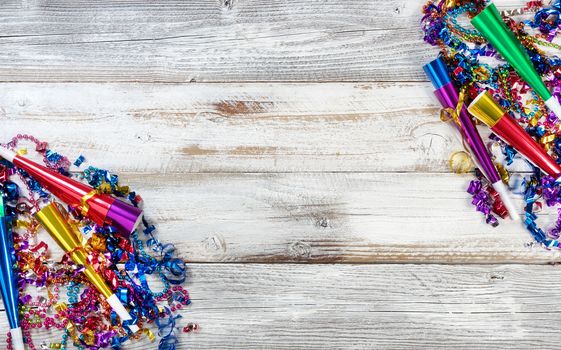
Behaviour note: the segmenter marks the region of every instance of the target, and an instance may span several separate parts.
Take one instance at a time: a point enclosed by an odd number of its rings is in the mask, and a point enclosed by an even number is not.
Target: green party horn
[[[547,88],[539,75],[536,71],[525,49],[511,30],[507,27],[495,5],[491,2],[486,8],[473,18],[471,22],[474,26],[492,45],[500,54],[516,71],[525,82],[529,84],[538,95],[544,100],[547,107],[559,117],[561,118],[561,106],[558,101]]]

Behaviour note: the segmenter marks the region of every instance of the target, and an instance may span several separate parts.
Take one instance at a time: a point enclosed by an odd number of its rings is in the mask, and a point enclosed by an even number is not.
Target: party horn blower
[[[10,328],[10,332],[12,341],[12,348],[15,350],[24,350],[23,336],[19,321],[18,288],[16,276],[13,266],[15,262],[13,258],[13,246],[12,235],[8,228],[8,224],[5,215],[5,209],[2,194],[0,191],[0,288]]]
[[[479,168],[485,175],[499,195],[511,218],[516,221],[519,220],[516,208],[509,195],[508,191],[499,174],[472,119],[469,115],[465,106],[463,106],[458,116],[459,126],[459,130],[471,151],[473,157]],[[453,82],[448,73],[445,62],[440,57],[423,66],[425,72],[432,82],[435,89],[434,94],[444,108],[451,108],[455,110],[459,100],[459,96]]]
[[[487,90],[478,95],[468,107],[469,112],[481,121],[490,127],[492,131],[504,141],[515,149],[520,153],[528,160],[547,174],[553,177],[558,181],[561,180],[561,168],[532,137],[529,136],[516,120],[509,116],[504,110],[493,98]]]
[[[478,30],[493,46],[500,54],[516,71],[525,82],[529,84],[540,97],[544,100],[547,107],[557,116],[561,118],[561,106],[558,101],[547,88],[535,69],[525,49],[511,30],[507,27],[495,5],[491,3],[486,8],[473,18],[471,22]]]
[[[63,202],[74,207],[80,208],[82,215],[89,218],[98,225],[109,224],[117,228],[120,232],[128,237],[136,228],[142,220],[142,210],[115,198],[110,195],[97,193],[93,188],[85,184],[65,176],[44,166],[38,164],[1,146],[0,148],[0,156],[25,171],[49,191]]]
[[[62,206],[53,202],[41,209],[36,215],[37,218],[51,236],[76,264],[84,266],[83,272],[89,280],[103,296],[122,321],[132,320],[132,318],[119,299],[113,292],[103,278],[94,269],[88,261],[86,253],[82,245],[82,235],[69,225],[68,220],[68,214]],[[135,334],[140,328],[133,324],[128,327]]]

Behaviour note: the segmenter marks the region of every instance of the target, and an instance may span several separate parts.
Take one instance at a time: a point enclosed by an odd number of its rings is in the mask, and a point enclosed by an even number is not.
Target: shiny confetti
[[[74,162],[73,164],[78,167],[80,167],[83,163],[85,161],[85,157],[82,155],[80,155]]]
[[[557,163],[561,163],[561,123],[556,116],[547,109],[542,100],[501,57],[482,35],[469,24],[470,20],[492,2],[485,0],[466,1],[462,0],[433,0],[426,3],[422,10],[421,26],[426,43],[438,47],[457,88],[466,92],[468,102],[484,90],[488,90],[504,109],[509,112],[534,140],[540,144]],[[555,42],[561,28],[561,0],[555,0],[548,3],[541,1],[530,1],[520,8],[504,10],[501,14],[505,22],[526,50],[536,70],[544,80],[548,89],[558,98],[561,91],[561,59],[558,55],[561,46]],[[531,174],[511,174],[508,170],[524,162],[523,157],[491,133],[487,143],[502,180],[509,185],[513,193],[522,194],[525,200],[525,225],[535,241],[548,249],[559,249],[561,245],[558,240],[561,234],[561,209],[557,209],[558,218],[548,231],[537,226],[538,215],[544,207],[561,207],[561,185],[528,162],[526,169],[532,169]],[[467,191],[472,197],[472,203],[490,225],[497,226],[500,218],[505,218],[505,210],[499,198],[481,172],[476,169],[476,178],[470,182]],[[456,151],[451,157],[450,164],[454,172],[462,173],[469,166]],[[442,111],[441,118],[449,120],[448,113]]]
[[[97,225],[83,215],[83,209],[69,207],[71,225],[84,234],[84,250],[88,261],[97,273],[104,277],[120,301],[129,311],[133,319],[121,323],[117,316],[98,291],[83,275],[84,266],[76,264],[70,257],[73,253],[69,252],[56,261],[52,260],[49,246],[38,233],[41,229],[35,217],[36,212],[56,198],[27,173],[4,160],[0,160],[0,190],[4,193],[7,215],[11,218],[19,285],[21,325],[27,348],[32,349],[67,349],[71,344],[79,349],[122,349],[129,342],[139,339],[155,343],[149,348],[175,349],[180,333],[189,333],[198,329],[197,325],[192,323],[182,326],[179,311],[191,303],[188,292],[181,286],[187,279],[187,270],[183,259],[179,258],[173,244],[160,242],[156,227],[144,217],[141,224],[129,237],[123,236],[116,228],[108,225]],[[119,177],[107,170],[89,166],[79,173],[73,173],[69,170],[71,162],[64,156],[48,148],[48,144],[28,135],[18,135],[2,146],[16,151],[24,149],[32,150],[43,159],[45,166],[65,176],[87,183],[95,189],[95,193],[111,194],[137,207],[143,205],[142,196],[119,183]],[[34,344],[32,331],[36,329],[58,330],[60,335],[57,339],[53,338],[54,331],[40,344]],[[139,326],[142,332],[132,335],[128,326],[134,324]],[[84,163],[85,157],[81,155],[72,164],[78,168]],[[6,343],[10,345],[10,332]]]

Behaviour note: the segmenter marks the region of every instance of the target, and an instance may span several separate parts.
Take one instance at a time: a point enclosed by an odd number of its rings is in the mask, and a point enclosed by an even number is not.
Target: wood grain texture
[[[221,0],[165,1],[137,0],[125,1],[105,0],[96,2],[84,1],[49,0],[45,1],[3,1],[0,7],[0,81],[81,81],[171,82],[338,81],[425,81],[421,66],[438,52],[422,42],[422,34],[419,28],[421,1],[301,0]],[[521,6],[522,0],[504,0],[496,2],[503,7]]]
[[[322,265],[196,264],[190,267],[189,289],[194,303],[182,312],[181,326],[189,322],[199,322],[202,330],[197,334],[182,334],[179,349],[446,349],[558,349],[558,340],[552,335],[551,326],[561,322],[561,306],[551,282],[561,278],[561,272],[557,266],[523,266],[519,265],[497,266],[384,265]],[[126,349],[156,349],[156,344],[144,340],[128,345]],[[58,333],[36,332],[36,343],[40,345],[40,339],[55,341],[60,338]],[[1,312],[0,327],[6,329],[5,315]]]
[[[419,24],[422,1],[296,0],[219,0],[165,1],[131,0],[5,0],[0,5],[0,143],[17,133],[29,133],[49,142],[52,148],[72,158],[84,153],[90,163],[120,173],[122,184],[129,184],[144,197],[146,217],[156,225],[159,239],[174,243],[189,264],[189,288],[194,304],[182,312],[182,324],[195,321],[202,326],[199,334],[182,335],[178,349],[497,349],[558,349],[558,344],[550,329],[560,321],[561,306],[553,294],[561,254],[527,244],[533,240],[521,225],[503,221],[496,230],[484,224],[481,215],[475,212],[465,189],[471,176],[450,175],[446,162],[452,152],[462,148],[453,129],[438,120],[439,107],[420,67],[437,53],[423,42]],[[36,332],[35,343],[58,341],[61,333]],[[125,349],[155,349],[158,345],[142,338]],[[538,223],[546,227],[555,220],[554,210],[544,210]],[[523,0],[497,1],[501,8],[519,8]],[[42,232],[55,260],[61,256],[54,243]],[[0,311],[0,329],[8,329],[4,313]],[[525,171],[520,162],[512,170]]]
[[[469,204],[470,199],[465,190],[470,177],[448,176],[445,163],[452,151],[461,147],[452,128],[436,119],[437,109],[427,84],[198,84],[194,85],[144,84],[16,84],[0,84],[0,105],[4,118],[2,132],[7,136],[26,131],[48,141],[54,149],[74,158],[83,152],[91,163],[118,173],[145,197],[147,213],[159,227],[164,239],[176,242],[189,260],[200,262],[334,262],[357,263],[402,262],[489,263],[512,262],[544,263],[558,260],[558,254],[524,246],[531,240],[523,227],[506,223],[497,230],[482,224],[482,218]],[[552,218],[543,217],[545,227]]]
[[[374,174],[366,173],[230,174],[152,175],[144,174],[122,174],[122,181],[129,184],[142,195],[146,203],[146,216],[157,224],[162,239],[175,243],[189,262],[244,262],[267,263],[295,262],[306,263],[502,263],[521,262],[535,264],[559,262],[560,253],[547,251],[540,247],[527,247],[532,240],[522,224],[506,220],[496,230],[485,224],[483,218],[470,204],[471,198],[465,191],[471,177],[443,174]],[[542,213],[539,224],[547,227],[555,221],[555,209]],[[517,203],[522,213],[522,200],[518,197]]]
[[[18,84],[0,84],[0,113],[4,138],[19,133],[30,133],[49,141],[53,148],[74,156],[81,152],[101,166],[117,171],[177,173],[216,172],[449,172],[447,162],[451,153],[463,149],[455,130],[439,120],[439,106],[428,83],[379,83],[357,84],[353,83],[299,84],[203,84],[183,85],[171,84]],[[482,134],[488,133],[488,128],[481,127]]]

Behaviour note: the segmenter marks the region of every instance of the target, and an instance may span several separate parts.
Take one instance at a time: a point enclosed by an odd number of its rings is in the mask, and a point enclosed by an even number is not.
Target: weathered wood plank
[[[519,262],[537,264],[560,261],[560,253],[547,251],[540,247],[526,247],[533,240],[522,225],[508,220],[495,229],[483,224],[483,218],[470,204],[471,198],[465,191],[470,177],[444,174],[399,174],[321,173],[317,174],[182,174],[174,175],[124,174],[121,180],[139,191],[145,200],[147,218],[157,223],[161,240],[174,242],[187,260],[195,262],[255,262],[350,263],[504,263]],[[545,225],[554,221],[554,213],[550,216],[544,214],[538,223]],[[518,204],[522,212],[522,201],[519,197]]]
[[[170,82],[281,81],[413,81],[425,80],[420,66],[436,54],[436,50],[423,43],[419,24],[422,1],[380,0],[371,1],[349,0],[310,1],[210,0],[156,2],[149,0],[118,1],[108,0],[92,2],[80,1],[51,0],[47,1],[3,1],[0,10],[0,81],[84,81]],[[497,1],[501,6],[516,7],[524,3],[520,0]]]
[[[121,84],[1,84],[0,90],[4,119],[1,133],[4,141],[17,132],[29,132],[51,142],[52,146],[73,158],[83,152],[93,164],[123,173],[147,198],[147,211],[170,240],[178,241],[187,257],[195,261],[404,262],[526,262],[539,263],[555,261],[559,255],[523,246],[530,239],[522,227],[507,225],[496,230],[481,224],[481,218],[468,204],[469,198],[465,191],[468,178],[451,175],[397,174],[392,172],[446,171],[445,162],[451,152],[460,148],[452,129],[436,119],[437,110],[427,84],[263,84],[143,85],[128,86]],[[380,174],[348,173],[353,171],[376,171]],[[398,98],[405,94],[411,97],[403,102]],[[205,173],[210,171],[235,173]],[[319,171],[339,172],[323,174]]]
[[[561,305],[558,298],[553,297],[555,281],[561,279],[561,270],[555,266],[523,266],[519,265],[497,266],[381,265],[321,265],[195,264],[190,266],[191,279],[188,286],[194,303],[183,312],[182,326],[188,322],[198,322],[202,328],[199,334],[181,335],[180,349],[337,349],[345,348],[364,349],[529,349],[558,349],[558,340],[551,335],[551,324],[559,324]],[[156,345],[142,341],[129,345],[126,349],[155,349]],[[6,330],[5,317],[2,312],[0,326]],[[37,339],[46,339],[47,333],[39,332]],[[56,333],[51,333],[49,340],[59,339]]]
[[[53,148],[76,157],[80,151],[98,164],[116,171],[155,172],[318,172],[322,171],[449,172],[447,162],[450,154],[462,148],[454,129],[439,120],[439,108],[428,83],[322,84],[198,84],[194,85],[144,84],[23,84],[0,84],[0,115],[2,119],[0,143],[17,133],[30,133],[49,142]]]

